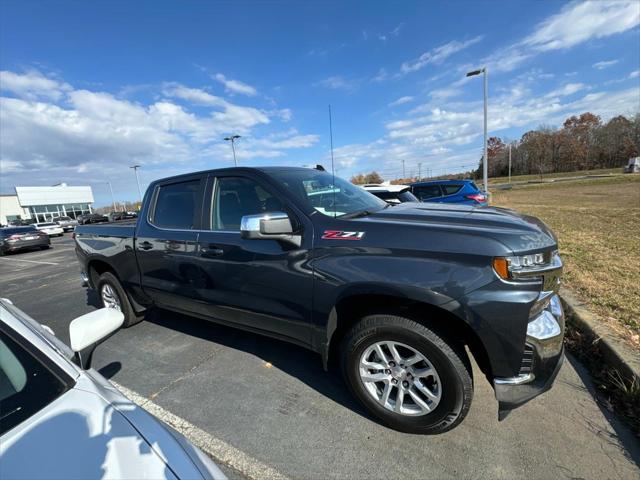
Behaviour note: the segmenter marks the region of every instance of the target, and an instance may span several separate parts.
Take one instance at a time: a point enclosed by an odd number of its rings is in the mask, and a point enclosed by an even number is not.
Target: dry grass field
[[[640,349],[640,175],[622,175],[610,178],[580,180],[527,186],[507,191],[494,191],[492,205],[509,208],[541,218],[554,230],[559,239],[560,251],[565,264],[565,284],[590,306],[591,310],[622,334],[631,344]]]

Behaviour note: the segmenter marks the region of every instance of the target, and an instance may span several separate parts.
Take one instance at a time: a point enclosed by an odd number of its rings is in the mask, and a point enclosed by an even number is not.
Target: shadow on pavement
[[[615,432],[615,435],[603,430],[594,422],[588,418],[584,418],[585,422],[591,430],[599,437],[620,449],[625,456],[633,461],[640,467],[640,443],[629,427],[623,424],[621,420],[605,406],[602,396],[598,392],[588,371],[577,359],[568,353],[566,356],[568,362],[572,365],[588,391],[594,399],[599,408]]]
[[[373,420],[350,393],[338,372],[334,371],[327,372],[323,370],[321,359],[319,355],[302,347],[280,340],[196,318],[156,308],[153,313],[148,314],[146,320],[163,327],[254,355],[271,364],[276,368],[300,380],[310,387],[339,404],[368,419]]]

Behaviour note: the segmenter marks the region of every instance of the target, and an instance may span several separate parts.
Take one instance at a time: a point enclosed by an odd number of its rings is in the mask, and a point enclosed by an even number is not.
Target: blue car
[[[487,195],[480,190],[472,180],[438,180],[434,181],[417,182],[410,184],[412,193],[422,202],[450,203],[463,204],[477,206],[488,206],[488,200]]]

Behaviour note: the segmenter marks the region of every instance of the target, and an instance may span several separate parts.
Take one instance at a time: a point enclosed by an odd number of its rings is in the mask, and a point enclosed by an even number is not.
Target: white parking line
[[[208,454],[216,461],[232,468],[252,480],[270,479],[275,480],[287,480],[287,477],[276,470],[210,434],[180,417],[166,410],[152,401],[121,385],[111,382],[120,391],[131,400],[184,435],[195,445]]]
[[[57,265],[60,263],[49,262],[39,261],[27,260],[15,258],[7,258],[3,257],[0,261],[5,261],[12,260],[16,261],[32,263],[39,264],[53,265]]]

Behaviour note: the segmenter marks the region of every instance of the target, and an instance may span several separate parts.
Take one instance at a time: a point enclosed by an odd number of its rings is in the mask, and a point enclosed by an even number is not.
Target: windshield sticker
[[[325,230],[323,234],[322,239],[348,240],[361,240],[364,236],[366,232],[352,231],[343,231],[329,230]]]

